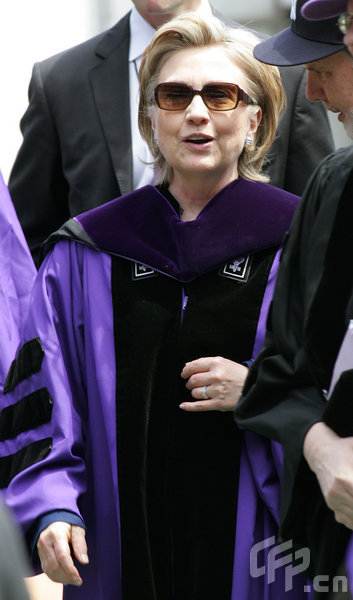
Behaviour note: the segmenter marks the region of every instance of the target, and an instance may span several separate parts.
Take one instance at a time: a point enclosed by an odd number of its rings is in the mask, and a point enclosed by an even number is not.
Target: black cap
[[[254,50],[254,55],[260,62],[278,66],[292,66],[307,63],[321,59],[336,53],[344,49],[343,35],[337,26],[337,18],[328,19],[323,21],[310,21],[304,18],[301,13],[301,7],[305,4],[306,0],[292,0],[291,15],[291,26],[268,38],[256,46]]]

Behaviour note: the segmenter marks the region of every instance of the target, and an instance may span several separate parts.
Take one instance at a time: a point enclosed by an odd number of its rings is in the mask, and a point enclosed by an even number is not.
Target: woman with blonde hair
[[[42,427],[27,431],[21,439],[21,456],[2,477],[7,497],[48,577],[65,584],[64,598],[95,600],[275,600],[304,597],[303,587],[285,591],[284,569],[279,567],[273,584],[257,565],[249,566],[251,546],[276,533],[278,479],[270,443],[239,431],[231,414],[241,392],[248,366],[262,344],[265,320],[278,264],[279,248],[299,199],[267,184],[261,170],[265,153],[272,141],[285,98],[277,69],[256,62],[251,52],[258,39],[246,31],[230,29],[215,19],[207,22],[192,14],[174,19],[159,29],[146,51],[141,66],[140,128],[155,157],[156,186],[146,186],[67,222],[51,239],[33,293],[33,302],[21,347],[8,377],[4,401],[11,406],[35,388],[47,390],[52,409]],[[17,437],[0,445],[0,450],[10,465],[19,443]],[[18,377],[23,356],[28,357],[25,375]],[[80,566],[71,558],[70,545]]]

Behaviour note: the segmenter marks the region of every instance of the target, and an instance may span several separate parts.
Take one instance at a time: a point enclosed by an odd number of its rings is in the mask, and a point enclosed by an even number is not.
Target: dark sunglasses
[[[238,105],[239,101],[249,104],[253,103],[250,98],[238,85],[230,83],[214,83],[205,85],[201,90],[195,90],[189,84],[183,83],[167,82],[169,83],[161,83],[155,88],[154,95],[155,101],[159,108],[170,111],[178,111],[186,109],[193,99],[195,95],[200,95],[204,103],[208,109],[216,111],[226,111],[235,109]]]

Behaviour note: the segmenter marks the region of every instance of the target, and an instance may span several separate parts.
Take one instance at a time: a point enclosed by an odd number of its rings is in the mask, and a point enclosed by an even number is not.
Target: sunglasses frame
[[[247,93],[242,90],[239,85],[231,83],[219,82],[214,82],[207,84],[200,90],[196,90],[189,84],[181,82],[164,82],[157,85],[154,91],[154,100],[158,107],[163,110],[174,112],[185,110],[191,103],[195,95],[200,95],[206,107],[210,110],[217,112],[223,112],[236,109],[240,101],[244,102],[246,104],[253,104],[253,102],[250,98]],[[234,90],[235,87],[237,91],[237,100],[235,105],[231,108],[219,109],[209,106],[204,96],[205,92],[204,93],[205,88],[220,87],[218,86]],[[183,108],[167,108],[160,105],[160,101],[158,95],[158,90],[166,86],[177,86],[189,92],[189,100]]]
[[[353,22],[353,11],[348,11],[340,15],[337,21],[337,25],[342,34],[345,35],[348,31]]]

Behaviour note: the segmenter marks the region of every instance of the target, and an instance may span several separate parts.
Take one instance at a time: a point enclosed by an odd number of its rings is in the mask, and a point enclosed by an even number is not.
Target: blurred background
[[[20,119],[27,106],[27,90],[33,63],[81,42],[110,27],[133,7],[129,0],[0,0],[0,51],[1,55],[0,126],[0,165],[6,182],[21,141],[19,126]],[[290,0],[213,0],[211,4],[224,14],[243,24],[266,33],[274,33],[289,25]],[[336,116],[329,114],[337,147],[346,145],[350,142]]]

